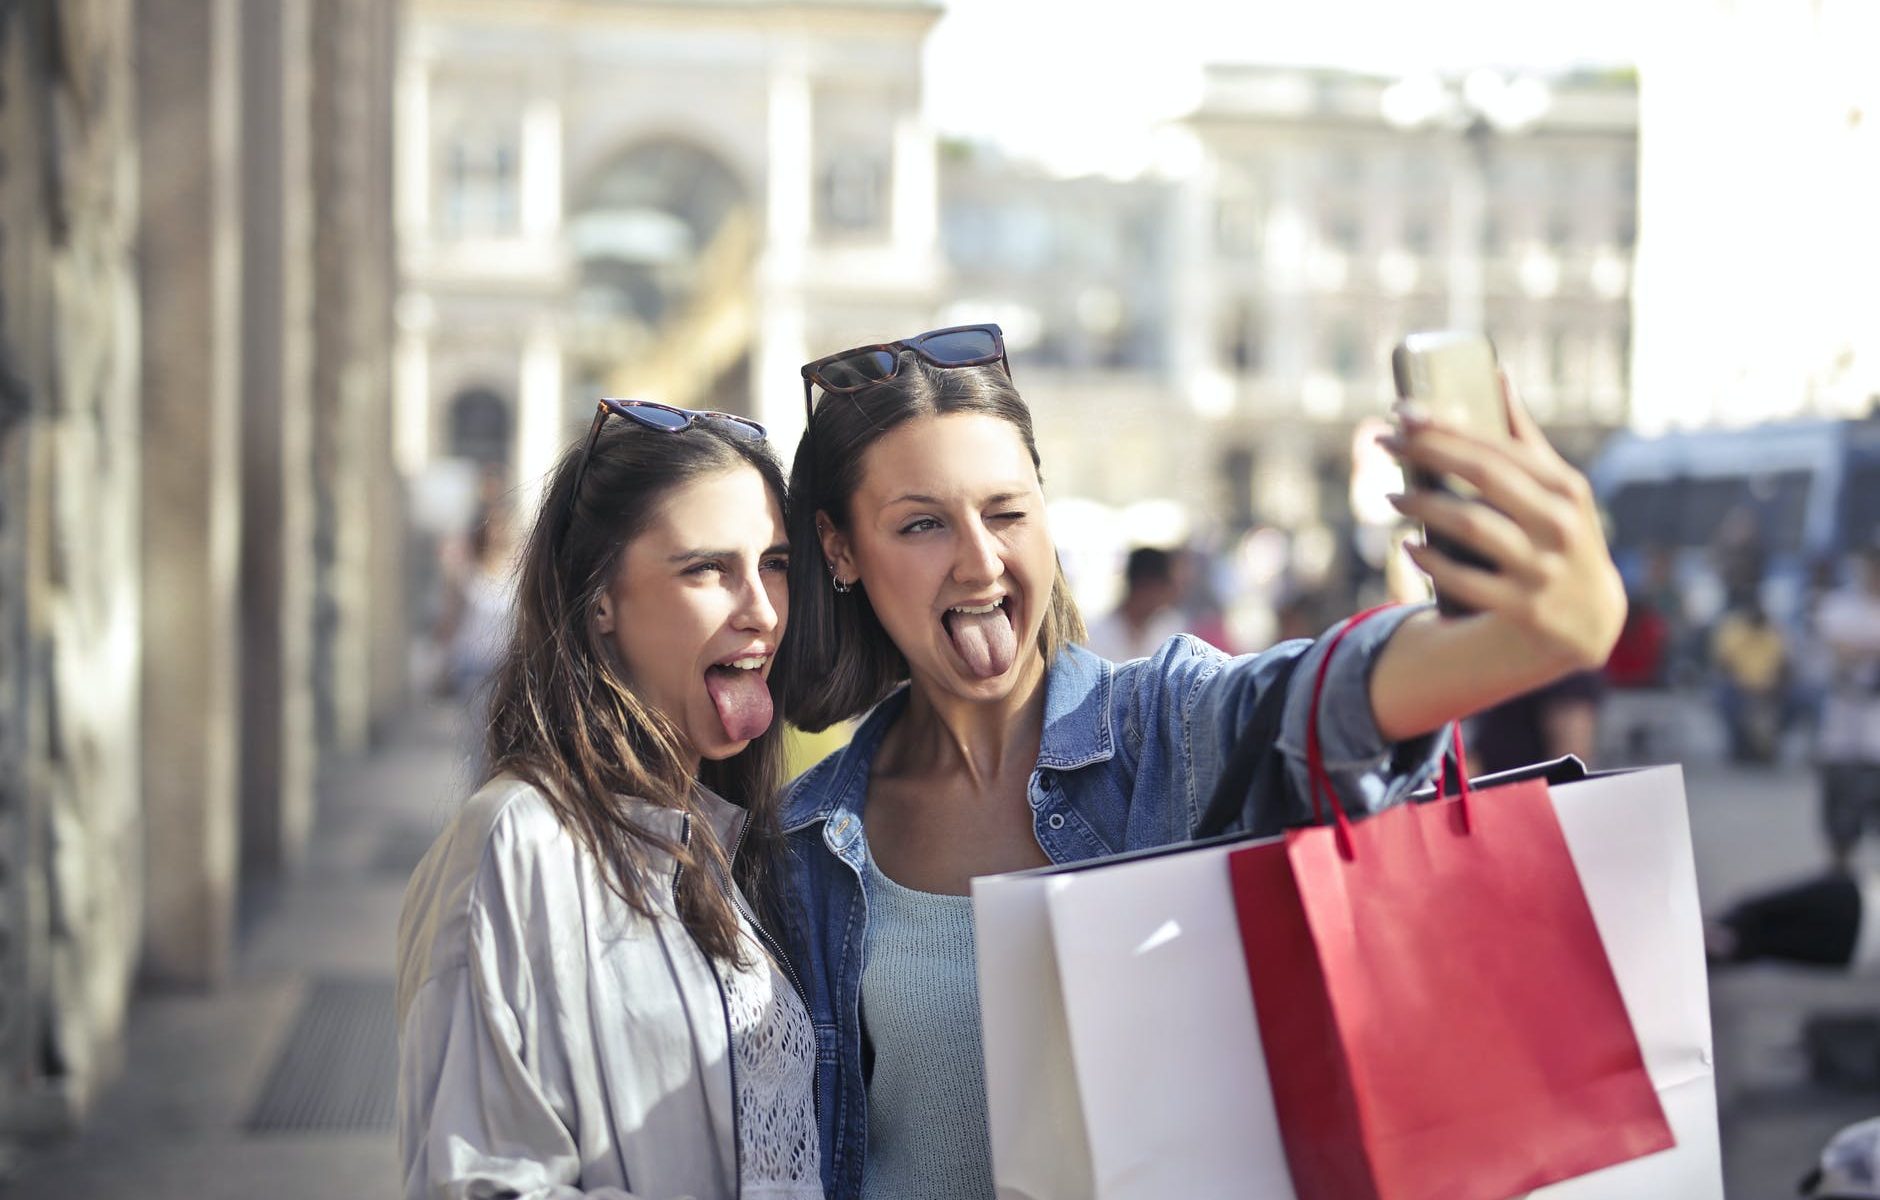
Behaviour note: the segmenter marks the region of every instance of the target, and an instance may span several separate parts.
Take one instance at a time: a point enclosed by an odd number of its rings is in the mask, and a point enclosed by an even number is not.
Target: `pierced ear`
[[[595,626],[600,635],[611,636],[616,626],[613,601],[611,595],[603,593],[598,600],[595,610]]]
[[[834,577],[845,583],[854,583],[859,573],[853,561],[847,536],[835,528],[824,512],[819,511],[816,515],[816,526],[825,562]]]

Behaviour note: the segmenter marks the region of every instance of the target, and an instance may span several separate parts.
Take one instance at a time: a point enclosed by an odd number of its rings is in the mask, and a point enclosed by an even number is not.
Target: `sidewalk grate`
[[[254,1133],[365,1132],[390,1130],[394,1119],[396,1080],[394,986],[390,981],[323,979],[314,982],[302,1004],[299,1015],[245,1125]]]

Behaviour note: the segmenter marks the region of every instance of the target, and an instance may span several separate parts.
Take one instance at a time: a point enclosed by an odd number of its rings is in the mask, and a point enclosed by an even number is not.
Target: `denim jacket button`
[[[1047,823],[1051,829],[1061,829],[1065,823],[1065,818],[1062,813],[1052,813],[1048,819]]]

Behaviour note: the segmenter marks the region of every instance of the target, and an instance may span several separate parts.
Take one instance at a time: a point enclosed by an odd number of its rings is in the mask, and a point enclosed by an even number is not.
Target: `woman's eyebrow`
[[[667,561],[671,564],[681,564],[694,561],[737,557],[738,552],[730,549],[696,549],[684,551],[670,556]],[[763,557],[789,554],[790,548],[787,541],[775,543],[759,553]]]
[[[890,499],[885,504],[916,503],[942,507],[946,502],[940,498],[924,494],[908,493]],[[1027,493],[1021,489],[1001,491],[982,499],[981,504],[1000,504],[1025,497]]]

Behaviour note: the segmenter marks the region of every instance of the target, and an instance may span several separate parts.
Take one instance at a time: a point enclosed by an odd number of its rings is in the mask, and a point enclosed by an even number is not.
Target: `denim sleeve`
[[[1274,679],[1282,658],[1299,658],[1291,675],[1276,748],[1283,757],[1290,785],[1284,797],[1252,797],[1253,804],[1278,803],[1285,807],[1275,825],[1300,824],[1312,820],[1311,783],[1305,755],[1314,681],[1341,623],[1316,640],[1285,643],[1259,655],[1214,660],[1210,668],[1195,669],[1184,709],[1184,748],[1188,756],[1190,823],[1205,805],[1227,757],[1247,723],[1261,689]],[[1359,625],[1340,643],[1326,673],[1319,725],[1320,744],[1327,773],[1348,814],[1371,814],[1402,800],[1433,777],[1449,735],[1449,727],[1399,743],[1387,743],[1377,727],[1369,696],[1370,676],[1380,653],[1398,626],[1420,609],[1408,606],[1379,613]]]

